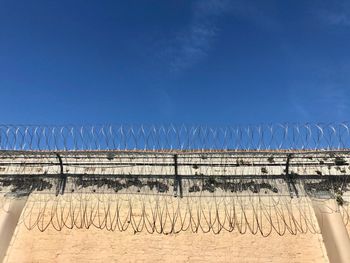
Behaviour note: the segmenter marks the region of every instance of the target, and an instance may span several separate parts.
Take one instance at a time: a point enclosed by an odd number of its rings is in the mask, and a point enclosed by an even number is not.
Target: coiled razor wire
[[[177,199],[167,196],[141,195],[137,196],[121,195],[82,195],[70,194],[53,199],[46,195],[38,195],[34,194],[29,199],[22,216],[22,222],[28,230],[36,228],[44,232],[49,226],[60,232],[63,228],[78,229],[94,227],[111,231],[131,231],[135,233],[145,231],[152,234],[172,234],[187,231],[195,233],[201,232],[218,234],[223,231],[237,231],[241,234],[249,233],[267,236],[274,232],[280,235],[289,233],[294,235],[300,233],[320,233],[314,217],[312,208],[309,201],[303,198],[293,200],[286,198],[274,197],[254,198],[228,197],[207,198],[189,197],[181,199]]]
[[[292,234],[321,233],[316,220],[311,200],[307,197],[292,199],[286,196],[261,196],[257,195],[245,196],[236,195],[230,196],[190,196],[180,199],[166,195],[104,194],[93,194],[89,193],[69,194],[55,197],[49,194],[33,193],[29,197],[21,217],[19,224],[23,224],[28,230],[37,229],[43,232],[49,228],[59,231],[65,229],[88,229],[92,227],[112,231],[129,231],[133,233],[144,232],[152,234],[175,234],[184,231],[195,233],[209,233],[218,234],[225,231],[232,232],[258,234],[266,237],[274,233],[279,235]],[[345,225],[349,224],[349,203],[339,207]],[[327,213],[339,212],[330,207],[325,207]],[[12,201],[7,199],[7,203]]]
[[[309,149],[350,149],[350,126],[348,122],[343,123],[325,124],[308,123],[304,124],[269,124],[238,126],[200,126],[172,125],[164,126],[142,125],[121,125],[79,126],[74,125],[54,126],[12,125],[0,125],[0,150],[252,150]]]
[[[0,205],[5,212],[8,208],[8,203],[21,196],[28,198],[20,221],[28,229],[38,228],[41,232],[51,227],[57,230],[94,227],[111,231],[125,231],[167,234],[178,233],[182,231],[219,233],[223,231],[269,235],[274,232],[278,234],[319,233],[310,198],[339,198],[342,204],[339,208],[346,226],[350,220],[348,199],[344,201],[341,196],[349,190],[350,135],[348,123],[322,124],[266,124],[250,126],[145,126],[115,125],[93,126],[48,126],[0,125],[0,194],[5,194],[0,200]],[[183,191],[175,188],[181,175]]]

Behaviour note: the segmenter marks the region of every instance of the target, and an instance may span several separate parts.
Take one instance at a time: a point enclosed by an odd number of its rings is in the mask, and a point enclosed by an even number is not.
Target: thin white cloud
[[[350,26],[350,2],[347,0],[337,0],[339,1],[334,1],[326,2],[326,5],[321,7],[316,8],[317,11],[320,18],[327,23],[331,25],[338,26]]]
[[[347,119],[350,107],[348,99],[349,97],[346,91],[341,87],[335,84],[331,85],[329,85],[325,86],[321,92],[319,99],[319,104],[323,105],[327,105],[326,107],[330,109],[334,116],[338,119]]]
[[[350,112],[349,91],[345,88],[349,81],[347,81],[340,83],[336,80],[329,77],[319,77],[318,79],[314,79],[306,83],[295,83],[293,88],[289,90],[289,99],[294,112],[295,112],[298,117],[306,120],[322,118],[322,119],[335,120],[347,120]]]
[[[185,70],[195,65],[208,56],[208,55],[220,33],[220,29],[219,18],[226,15],[235,16],[247,21],[257,26],[270,30],[278,30],[279,26],[273,18],[265,13],[270,10],[262,4],[258,4],[253,1],[239,0],[198,0],[193,6],[191,23],[185,28],[177,34],[175,38],[167,42],[167,47],[160,53],[168,59],[171,71],[177,72]]]
[[[288,97],[290,101],[292,107],[292,111],[298,116],[297,119],[308,120],[310,120],[311,114],[311,112],[307,108],[305,104],[300,97],[296,92],[294,89]]]
[[[350,11],[349,14],[344,13],[336,14],[328,14],[328,15],[327,19],[329,23],[333,25],[337,25],[350,26]]]
[[[170,67],[172,71],[180,71],[189,68],[207,56],[208,53],[214,40],[217,36],[219,31],[217,27],[217,18],[227,12],[230,8],[230,1],[226,0],[205,0],[196,2],[193,8],[192,19],[190,24],[187,29],[177,35],[177,36],[172,42],[167,52],[171,55]]]

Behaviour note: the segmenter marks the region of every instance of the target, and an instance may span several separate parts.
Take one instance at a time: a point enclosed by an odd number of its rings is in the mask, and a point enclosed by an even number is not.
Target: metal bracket
[[[56,155],[59,161],[60,169],[60,179],[59,177],[58,182],[56,190],[56,196],[60,195],[59,194],[63,195],[65,190],[67,178],[67,176],[68,175],[64,174],[63,163],[62,158],[59,153],[56,153]]]
[[[285,172],[286,174],[286,181],[291,198],[295,197],[293,196],[299,197],[299,194],[297,189],[295,185],[294,174],[289,172],[290,163],[290,159],[291,159],[293,155],[292,154],[288,154],[287,156]]]
[[[182,176],[178,174],[178,155],[176,154],[174,154],[174,169],[175,173],[174,182],[174,196],[177,197],[178,191],[181,199],[183,196],[182,178]]]

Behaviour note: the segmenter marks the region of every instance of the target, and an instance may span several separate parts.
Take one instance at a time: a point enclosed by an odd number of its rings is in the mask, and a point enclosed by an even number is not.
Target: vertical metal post
[[[285,172],[286,172],[286,180],[288,188],[288,189],[290,193],[291,198],[293,198],[293,192],[295,193],[296,197],[299,197],[298,191],[295,185],[294,178],[293,179],[294,175],[289,172],[290,162],[290,160],[292,156],[292,154],[288,154],[287,156]]]
[[[179,191],[180,198],[184,197],[183,196],[182,179],[181,175],[178,174],[178,155],[176,154],[174,154],[174,170],[175,174],[174,181],[174,196],[176,197]]]
[[[60,169],[60,174],[61,178],[58,181],[57,187],[56,190],[56,197],[59,194],[63,195],[65,190],[67,177],[64,173],[63,164],[62,158],[61,158],[60,154],[56,153],[56,155],[59,161]]]

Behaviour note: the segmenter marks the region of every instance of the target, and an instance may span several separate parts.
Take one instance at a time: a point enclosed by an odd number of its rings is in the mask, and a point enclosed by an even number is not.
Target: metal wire
[[[24,195],[28,200],[20,221],[29,229],[37,228],[44,232],[49,226],[59,231],[63,228],[84,228],[95,227],[112,231],[127,231],[169,234],[183,231],[219,233],[223,231],[269,235],[273,232],[280,234],[319,233],[311,202],[312,198],[337,199],[345,225],[350,221],[348,199],[344,197],[350,190],[350,136],[348,123],[332,124],[280,124],[230,127],[190,126],[127,126],[123,125],[89,126],[42,126],[0,125],[0,195],[0,206],[6,211],[8,202]]]
[[[117,195],[105,195],[101,194],[89,195],[70,194],[53,199],[46,195],[39,195],[33,194],[27,204],[22,215],[22,222],[28,230],[36,228],[43,232],[49,227],[59,231],[64,228],[77,229],[94,227],[111,231],[131,231],[135,233],[145,231],[152,234],[172,234],[184,231],[196,233],[201,232],[218,234],[223,231],[236,231],[242,234],[249,233],[267,236],[274,232],[280,235],[306,233],[320,233],[315,220],[309,200],[304,198],[296,199],[267,197],[261,198],[216,197],[217,198],[190,197],[179,199],[161,195],[155,196],[145,195],[131,196],[127,194]]]
[[[343,123],[325,124],[308,123],[302,124],[269,124],[238,126],[189,126],[183,125],[179,126],[171,125],[164,126],[144,125],[121,125],[79,126],[75,125],[55,126],[11,125],[0,125],[0,150],[154,150],[204,150],[208,151],[223,150],[254,150],[305,149],[350,149],[350,126],[348,122]]]

